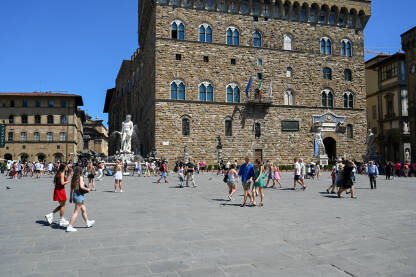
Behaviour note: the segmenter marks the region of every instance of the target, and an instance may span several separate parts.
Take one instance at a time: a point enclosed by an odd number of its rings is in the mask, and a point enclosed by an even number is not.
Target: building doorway
[[[257,159],[261,162],[263,161],[263,158],[262,149],[255,149],[254,158],[254,160],[258,160]]]
[[[331,160],[332,162],[336,161],[336,141],[335,139],[331,137],[328,137],[323,140],[323,141],[325,148],[326,153],[330,162]]]
[[[4,155],[4,159],[7,160],[5,161],[12,160],[12,155],[8,153]]]
[[[64,162],[63,159],[63,155],[60,153],[55,153],[54,155],[55,163],[60,162]]]
[[[29,155],[25,153],[22,153],[20,156],[20,161],[24,163],[28,161],[29,157]]]
[[[43,162],[45,161],[46,157],[46,155],[42,153],[40,153],[36,156],[38,157],[38,161]]]

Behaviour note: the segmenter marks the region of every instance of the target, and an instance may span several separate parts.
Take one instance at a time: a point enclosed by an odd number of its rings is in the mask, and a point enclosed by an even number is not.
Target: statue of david
[[[127,114],[126,119],[122,124],[121,139],[121,148],[122,152],[127,153],[131,153],[131,141],[133,133],[134,127],[134,125],[132,121],[131,120],[131,115],[128,115]]]

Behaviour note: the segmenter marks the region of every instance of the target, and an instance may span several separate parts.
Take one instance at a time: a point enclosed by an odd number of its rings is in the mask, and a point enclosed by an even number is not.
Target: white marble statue
[[[410,131],[409,128],[408,124],[409,123],[405,122],[403,124],[403,133],[405,134],[409,134]]]
[[[121,137],[121,152],[128,153],[132,152],[131,151],[131,141],[133,133],[134,127],[134,125],[132,121],[131,120],[131,115],[128,115],[127,114],[126,119],[122,124]]]
[[[316,138],[318,146],[318,154],[319,156],[324,155],[326,154],[325,149],[325,148],[322,138],[321,132],[317,132],[319,133],[316,133]]]
[[[405,150],[405,162],[410,162],[411,160],[410,150],[411,149],[407,148]]]

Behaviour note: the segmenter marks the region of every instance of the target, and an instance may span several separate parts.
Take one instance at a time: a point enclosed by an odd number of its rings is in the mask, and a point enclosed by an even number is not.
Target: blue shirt
[[[376,165],[369,165],[368,167],[367,174],[369,175],[374,174],[379,175],[379,173],[378,169]]]
[[[254,167],[250,162],[247,166],[245,163],[240,166],[240,167],[238,175],[241,179],[242,182],[249,182],[247,181],[251,180],[249,179],[254,177]]]

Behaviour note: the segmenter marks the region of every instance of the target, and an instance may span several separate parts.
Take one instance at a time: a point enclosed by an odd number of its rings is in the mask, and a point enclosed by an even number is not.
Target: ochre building
[[[85,115],[78,107],[83,105],[82,97],[78,95],[44,92],[37,92],[33,93],[0,93],[0,124],[6,124],[5,136],[5,146],[0,148],[0,157],[7,160],[36,161],[38,160],[47,162],[77,160],[76,153],[83,149],[83,131],[82,122],[85,121]]]
[[[139,140],[140,152],[144,155],[155,149],[158,156],[173,161],[184,156],[185,145],[191,157],[198,161],[204,160],[209,164],[217,164],[219,140],[221,142],[223,159],[241,160],[246,156],[285,163],[291,163],[294,157],[301,157],[308,161],[314,160],[314,144],[316,133],[322,131],[327,154],[331,160],[340,157],[361,160],[366,151],[365,141],[367,132],[364,51],[364,37],[363,30],[371,14],[371,1],[347,0],[332,1],[322,0],[294,2],[282,1],[165,0],[139,1],[139,38],[140,50],[134,57],[136,66],[132,70],[137,82],[130,96],[118,89],[112,91],[106,105],[113,102],[128,103],[128,96],[136,102],[132,111],[139,115],[133,119],[140,129]],[[251,76],[252,82],[248,97],[244,94]],[[112,110],[111,118],[126,112],[119,110]]]

